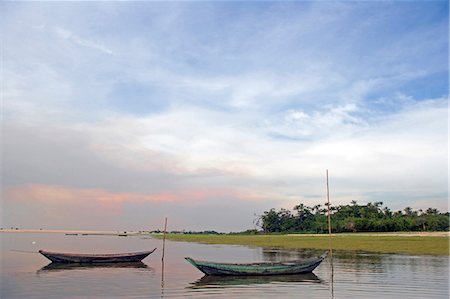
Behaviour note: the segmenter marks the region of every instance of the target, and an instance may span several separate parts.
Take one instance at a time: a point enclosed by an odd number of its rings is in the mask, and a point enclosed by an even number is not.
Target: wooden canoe
[[[130,253],[108,254],[82,254],[66,253],[50,252],[42,250],[39,250],[39,254],[40,253],[51,261],[55,263],[118,263],[135,262],[139,262],[152,253],[156,250],[156,248],[150,251]]]
[[[327,255],[327,252],[318,257],[292,261],[280,262],[269,262],[247,263],[223,263],[204,261],[200,261],[187,257],[185,259],[194,266],[205,274],[208,275],[216,275],[220,276],[229,275],[237,276],[262,275],[288,275],[295,274],[310,273],[324,260]]]

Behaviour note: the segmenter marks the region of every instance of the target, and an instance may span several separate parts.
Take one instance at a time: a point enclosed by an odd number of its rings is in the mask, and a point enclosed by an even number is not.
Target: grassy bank
[[[418,255],[450,255],[449,250],[449,236],[426,236],[390,235],[362,234],[338,234],[331,237],[331,245],[333,249],[340,250],[363,251],[385,253],[400,253]],[[330,248],[330,238],[326,235],[231,235],[200,235],[167,234],[165,238],[175,241],[182,241],[212,244],[222,244],[288,248],[297,249],[323,249],[325,250]]]

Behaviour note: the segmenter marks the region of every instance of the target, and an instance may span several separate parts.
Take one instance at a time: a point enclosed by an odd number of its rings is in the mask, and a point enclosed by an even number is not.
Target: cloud
[[[123,193],[115,193],[99,189],[79,189],[61,186],[49,185],[26,185],[6,189],[3,193],[5,211],[3,215],[5,223],[14,223],[29,212],[28,209],[33,209],[33,217],[20,220],[20,227],[28,226],[55,227],[62,229],[92,229],[93,224],[97,229],[113,230],[117,229],[136,230],[146,229],[151,230],[157,229],[164,215],[170,215],[170,229],[202,230],[208,223],[213,225],[209,228],[222,231],[239,230],[252,225],[251,220],[261,203],[237,200],[235,190],[212,190],[211,188],[184,190],[180,192],[149,194],[145,194],[133,192]],[[237,203],[241,207],[238,212],[234,209]],[[233,221],[230,221],[230,213],[233,213]]]
[[[114,54],[114,52],[110,49],[106,47],[102,44],[95,42],[91,40],[85,39],[78,36],[72,32],[68,30],[58,27],[57,26],[54,30],[57,35],[61,38],[68,41],[72,42],[77,45],[85,47],[91,49],[97,50],[110,55]]]
[[[202,212],[208,213],[218,207],[231,211],[221,200],[230,205],[243,205],[251,215],[272,206],[289,208],[301,201],[307,204],[320,203],[324,200],[324,171],[329,168],[333,182],[333,201],[345,203],[352,199],[368,201],[383,197],[387,206],[424,202],[428,199],[437,205],[446,204],[448,151],[447,113],[448,91],[448,25],[447,3],[351,3],[307,2],[271,3],[160,3],[144,2],[136,4],[103,2],[97,3],[7,3],[5,17],[1,20],[5,35],[2,135],[3,188],[48,188],[69,198],[73,208],[78,202],[90,206],[86,198],[109,198],[124,209],[132,209],[145,222],[144,214],[177,213],[180,222],[199,212],[187,204],[189,198],[200,205]],[[239,225],[246,229],[243,213]],[[26,206],[22,208],[22,219],[26,218]],[[158,201],[156,195],[173,201]],[[212,217],[204,227],[215,223]],[[160,206],[155,213],[150,205]]]
[[[109,206],[114,206],[125,203],[151,203],[174,202],[186,201],[195,204],[195,202],[205,200],[209,198],[219,198],[233,194],[232,191],[204,189],[192,190],[185,190],[171,193],[167,192],[148,194],[133,192],[112,192],[100,189],[77,189],[69,187],[49,185],[26,185],[10,188],[5,191],[5,200],[12,201],[36,201],[45,204],[59,203],[61,204],[68,203],[77,204],[82,206],[89,202],[95,202],[102,205]]]
[[[337,192],[358,197],[382,189],[390,192],[417,193],[433,192],[446,189],[445,164],[447,147],[445,126],[447,111],[445,99],[436,99],[410,106],[393,115],[362,119],[356,106],[330,108],[323,113],[315,112],[310,114],[288,111],[278,123],[275,118],[270,126],[252,119],[254,125],[249,126],[245,117],[239,114],[230,119],[228,113],[205,109],[179,107],[161,114],[138,118],[117,115],[101,122],[56,129],[33,127],[6,127],[5,170],[7,175],[4,183],[13,185],[37,182],[85,188],[101,187],[112,192],[127,193],[131,190],[147,193],[180,192],[188,187],[218,189],[233,189],[237,193],[229,193],[234,198],[277,199],[281,202],[285,200],[299,200],[303,194],[319,196],[323,193],[323,171],[328,168],[340,183]],[[280,135],[273,138],[274,129]],[[56,140],[52,136],[63,136]]]
[[[266,121],[267,129],[274,137],[290,139],[299,139],[299,140],[312,138],[316,139],[322,136],[327,136],[338,129],[341,134],[349,131],[352,133],[356,130],[361,130],[368,126],[366,121],[358,115],[361,109],[354,104],[346,104],[342,106],[326,107],[321,111],[306,112],[301,110],[291,109],[282,112],[282,116],[278,115]]]

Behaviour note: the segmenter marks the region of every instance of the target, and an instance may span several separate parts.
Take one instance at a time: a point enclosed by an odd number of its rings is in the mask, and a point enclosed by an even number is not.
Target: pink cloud
[[[63,204],[76,203],[80,204],[87,203],[95,203],[103,205],[120,205],[127,202],[140,203],[145,203],[184,202],[196,202],[207,201],[208,199],[227,198],[235,198],[255,200],[255,194],[251,194],[247,192],[240,192],[233,189],[223,188],[193,188],[189,190],[174,191],[170,191],[151,194],[134,192],[113,192],[101,189],[84,189],[53,185],[32,184],[8,188],[5,192],[4,195],[5,200],[16,201],[28,201],[48,203]]]
[[[238,188],[212,188],[203,186],[193,185],[187,189],[162,192],[152,194],[135,192],[113,192],[103,189],[79,188],[57,185],[30,184],[8,188],[3,191],[4,215],[3,213],[5,223],[18,223],[22,227],[44,227],[56,229],[90,229],[111,230],[153,228],[160,228],[162,214],[170,217],[171,227],[179,229],[195,229],[211,225],[215,228],[220,227],[219,223],[226,224],[229,217],[222,213],[233,211],[233,215],[240,213],[241,221],[246,221],[248,215],[253,215],[253,211],[257,211],[264,192],[260,191],[254,193]],[[242,204],[243,210],[234,212],[234,206]],[[204,213],[209,216],[197,219],[199,213]],[[220,209],[213,208],[218,205]]]

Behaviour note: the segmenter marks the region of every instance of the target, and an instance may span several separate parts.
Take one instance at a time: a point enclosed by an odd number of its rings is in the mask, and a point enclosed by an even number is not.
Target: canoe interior
[[[152,253],[156,250],[156,248],[150,251],[130,253],[108,254],[84,254],[64,253],[52,252],[41,250],[38,251],[40,253],[54,263],[117,263],[138,262],[142,261],[146,257]]]

